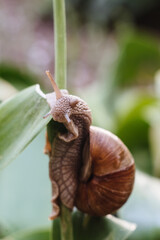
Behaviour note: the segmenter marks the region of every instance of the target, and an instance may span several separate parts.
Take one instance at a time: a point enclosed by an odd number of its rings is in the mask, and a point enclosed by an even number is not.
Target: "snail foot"
[[[54,220],[55,219],[59,216],[60,212],[60,208],[59,207],[56,203],[52,203],[53,209],[51,214],[48,219],[50,220]]]

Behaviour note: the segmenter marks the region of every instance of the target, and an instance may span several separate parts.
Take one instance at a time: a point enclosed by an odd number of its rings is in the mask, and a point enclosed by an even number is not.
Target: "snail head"
[[[67,90],[60,90],[58,87],[51,74],[49,71],[46,71],[46,73],[52,84],[54,91],[55,92],[47,94],[46,97],[48,103],[51,109],[50,112],[45,115],[44,118],[49,117],[47,116],[52,115],[53,119],[58,122],[65,123],[70,123],[71,119],[70,118],[71,113],[72,115],[72,110],[76,105],[78,103],[78,99],[75,99],[73,96],[69,95]]]

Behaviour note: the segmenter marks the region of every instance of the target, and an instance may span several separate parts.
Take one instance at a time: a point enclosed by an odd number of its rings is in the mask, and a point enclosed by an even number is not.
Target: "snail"
[[[67,90],[60,90],[57,86],[49,71],[45,71],[51,81],[54,89],[53,93],[46,94],[46,99],[51,109],[44,117],[51,115],[53,120],[63,124],[65,131],[59,132],[58,131],[52,143],[48,140],[48,136],[46,136],[46,143],[44,152],[49,155],[49,174],[52,185],[52,199],[53,211],[49,219],[55,219],[60,213],[59,201],[61,202],[67,207],[72,210],[74,206],[84,213],[96,216],[104,216],[108,214],[113,213],[121,207],[126,202],[132,191],[134,182],[135,170],[134,160],[128,149],[120,139],[109,131],[97,127],[91,126],[92,120],[91,111],[85,102],[77,96],[69,95]]]

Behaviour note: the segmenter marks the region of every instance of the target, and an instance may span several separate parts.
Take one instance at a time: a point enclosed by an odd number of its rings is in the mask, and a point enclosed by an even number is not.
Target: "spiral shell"
[[[134,161],[132,155],[122,141],[116,136],[110,132],[97,127],[90,126],[90,154],[92,161],[92,173],[89,179],[85,182],[79,182],[75,203],[76,207],[81,211],[90,215],[103,216],[114,212],[122,206],[127,200],[132,190],[134,181],[135,171]]]

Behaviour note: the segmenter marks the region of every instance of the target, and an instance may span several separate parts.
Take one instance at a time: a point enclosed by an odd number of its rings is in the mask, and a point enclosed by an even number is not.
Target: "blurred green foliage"
[[[151,126],[149,122],[147,120],[145,116],[145,112],[150,106],[154,107],[159,100],[155,96],[145,93],[141,91],[137,92],[138,91],[134,91],[134,96],[132,96],[132,98],[131,103],[127,97],[123,99],[123,101],[118,103],[118,106],[119,110],[116,119],[116,133],[125,143],[129,148],[133,154],[134,158],[135,156],[136,166],[140,169],[150,174],[153,174],[153,167],[151,159],[149,143],[149,130]],[[124,105],[123,104],[125,100],[127,102],[129,110],[124,113],[123,110],[121,113],[120,109],[122,109]]]
[[[137,227],[133,224],[131,224],[116,218],[116,217],[109,215],[108,216],[103,218],[101,217],[93,217],[87,216],[82,213],[78,211],[75,211],[72,216],[73,225],[73,229],[74,239],[79,240],[90,240],[88,239],[98,240],[109,239],[107,240],[118,239],[126,239],[132,232]],[[53,239],[60,240],[61,240],[60,236],[60,232],[59,219],[56,219],[53,225]]]
[[[130,31],[128,28],[128,33],[123,38],[120,42],[120,51],[118,59],[116,68],[114,70],[114,76],[113,83],[115,80],[114,87],[121,87],[142,85],[146,85],[153,81],[154,73],[159,69],[160,55],[160,51],[158,39],[156,39],[147,34],[140,32]]]
[[[134,222],[138,225],[136,230],[129,239],[135,240],[139,239],[154,240],[158,240],[160,235],[160,220],[159,216],[160,208],[160,196],[159,192],[160,184],[160,180],[154,177],[151,177],[141,172],[137,171],[135,185],[133,192],[129,200],[119,211],[119,216],[123,219]]]
[[[38,78],[34,74],[29,72],[27,69],[23,69],[17,66],[16,67],[13,63],[7,64],[9,63],[0,63],[0,78],[2,78],[6,80],[10,83],[16,88],[19,90],[20,90],[34,84],[38,82]]]
[[[14,234],[8,236],[2,239],[5,240],[12,240],[10,239],[15,240],[49,240],[50,233],[48,229],[46,230],[39,229],[41,230],[37,231],[39,230],[29,231],[24,232],[26,231],[24,231],[18,232]]]
[[[73,219],[74,239],[79,240],[88,240],[86,239],[100,240],[104,239],[104,238],[109,240],[116,239],[122,240],[127,238],[132,232],[135,228],[135,224],[129,224],[122,220],[116,218],[112,216],[108,216],[107,218],[100,218],[94,217],[89,219],[91,220],[87,223],[84,214],[83,214],[79,212],[74,212],[73,217]],[[52,239],[59,240],[61,239],[60,230],[60,224],[59,219],[55,219],[52,233],[49,229],[41,229],[26,231],[18,231],[6,237],[2,238],[4,240],[8,240],[12,239],[13,240],[49,240],[52,234]]]

